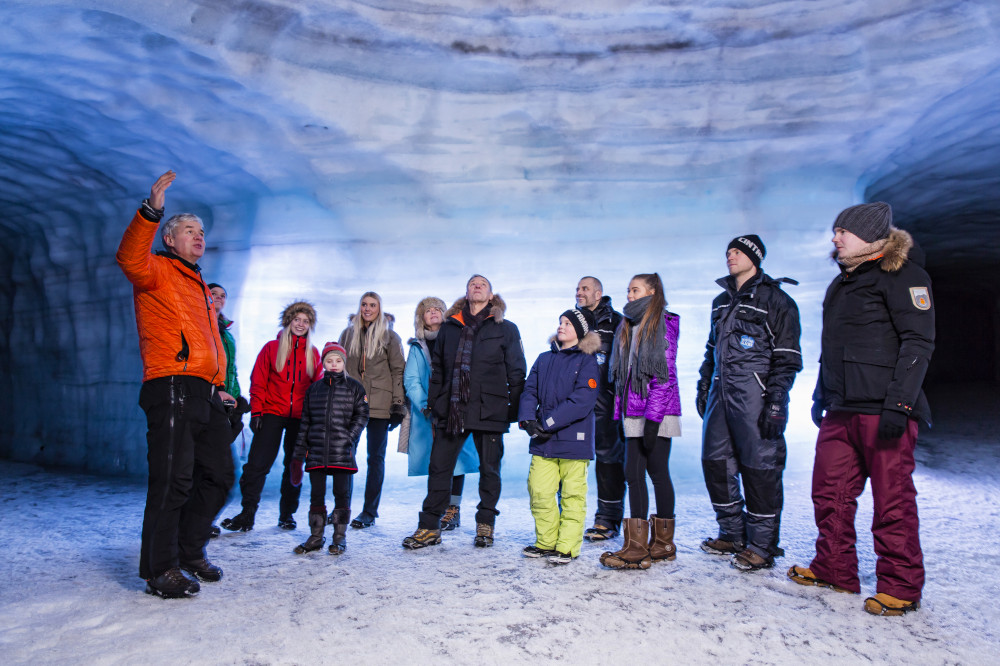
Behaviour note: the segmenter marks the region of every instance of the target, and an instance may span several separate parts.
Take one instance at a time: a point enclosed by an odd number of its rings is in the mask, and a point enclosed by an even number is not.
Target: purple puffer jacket
[[[676,370],[677,343],[679,336],[679,316],[666,311],[664,315],[665,323],[666,356],[669,372],[669,380],[663,384],[654,377],[647,386],[647,394],[645,398],[628,388],[627,406],[624,416],[631,417],[640,417],[660,423],[666,415],[681,416],[681,405]],[[623,418],[621,407],[621,396],[616,392],[614,412],[615,421]],[[624,320],[621,325],[627,325]]]

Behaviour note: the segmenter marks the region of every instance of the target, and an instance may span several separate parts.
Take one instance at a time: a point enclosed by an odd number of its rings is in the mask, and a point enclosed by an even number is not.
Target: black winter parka
[[[508,432],[510,423],[517,421],[517,411],[526,376],[526,363],[521,339],[517,326],[503,317],[507,306],[497,294],[487,306],[491,308],[490,315],[483,321],[473,341],[470,375],[470,389],[464,422],[466,431]],[[428,389],[428,401],[436,428],[443,428],[447,423],[457,351],[464,326],[461,313],[467,302],[464,297],[457,300],[445,314],[431,358],[431,376]]]
[[[311,385],[305,394],[300,428],[292,458],[305,461],[305,471],[328,469],[357,473],[355,454],[359,439],[369,419],[368,399],[361,383],[345,374],[327,371],[322,378]]]
[[[813,397],[826,410],[876,415],[885,410],[899,411],[931,424],[931,413],[921,387],[935,346],[935,311],[932,303],[930,278],[924,269],[907,259],[913,240],[906,231],[893,228],[881,257],[864,263],[849,273],[841,267],[841,273],[829,286],[824,300],[820,371]]]

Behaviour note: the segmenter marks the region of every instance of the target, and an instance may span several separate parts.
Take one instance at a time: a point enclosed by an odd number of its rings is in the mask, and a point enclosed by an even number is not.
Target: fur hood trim
[[[286,306],[282,313],[280,320],[280,324],[282,328],[287,328],[297,314],[304,314],[310,319],[310,329],[315,330],[317,315],[314,306],[307,301],[296,301]]]
[[[880,269],[886,272],[895,272],[901,269],[908,260],[910,250],[913,246],[912,236],[907,231],[891,226],[889,235],[886,244],[883,249],[879,264]],[[835,248],[830,256],[836,261],[838,256]]]
[[[595,331],[590,331],[585,335],[583,339],[578,342],[577,348],[580,351],[589,355],[593,355],[600,350],[602,342],[599,334]],[[549,339],[550,346],[558,349],[559,345],[556,334],[553,334]]]
[[[489,304],[491,308],[490,315],[498,324],[503,322],[506,309],[506,305],[499,294],[494,294]],[[461,312],[467,304],[467,298],[463,296],[455,301],[445,314],[445,321]]]

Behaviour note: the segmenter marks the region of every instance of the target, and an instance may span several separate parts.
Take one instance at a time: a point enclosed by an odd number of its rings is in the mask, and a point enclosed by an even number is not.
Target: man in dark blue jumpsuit
[[[786,446],[783,434],[787,418],[788,393],[802,364],[799,346],[800,326],[797,305],[780,287],[781,282],[796,283],[784,278],[775,281],[759,268],[767,250],[757,235],[747,235],[733,239],[726,252],[729,275],[716,281],[725,290],[713,301],[711,327],[698,383],[697,408],[704,420],[702,462],[706,485],[719,523],[719,537],[702,541],[702,550],[713,554],[732,555],[731,565],[744,571],[773,567],[773,556],[784,554],[778,546],[780,517],[783,501],[782,475],[786,458]],[[740,488],[741,477],[745,498]]]

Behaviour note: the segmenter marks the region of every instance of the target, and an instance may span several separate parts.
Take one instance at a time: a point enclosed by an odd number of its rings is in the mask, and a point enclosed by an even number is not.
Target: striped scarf
[[[476,316],[472,314],[467,302],[460,313],[465,324],[460,335],[452,376],[450,401],[446,432],[451,435],[459,435],[465,428],[466,411],[470,396],[471,378],[471,364],[474,339],[481,325],[491,315],[491,308],[488,303]]]

